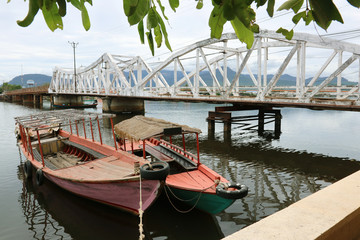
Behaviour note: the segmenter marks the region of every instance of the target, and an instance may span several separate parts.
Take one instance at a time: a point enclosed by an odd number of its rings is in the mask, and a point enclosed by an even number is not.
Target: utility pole
[[[76,92],[77,87],[76,74],[76,61],[75,54],[75,50],[78,44],[78,43],[68,41],[69,44],[73,47],[74,63],[74,73],[75,89],[75,94]]]

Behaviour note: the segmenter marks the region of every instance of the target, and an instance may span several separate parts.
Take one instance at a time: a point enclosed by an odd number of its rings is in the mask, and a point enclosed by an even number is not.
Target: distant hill
[[[51,80],[51,76],[46,75],[42,74],[25,74],[22,76],[18,76],[9,81],[9,84],[17,85],[21,85],[22,86],[27,87],[27,81],[29,80],[33,80],[36,86],[40,86],[50,82]]]
[[[46,75],[42,74],[24,74],[23,77],[23,83],[21,80],[21,76],[17,76],[10,81],[9,84],[20,85],[27,87],[27,80],[34,80],[36,86],[40,86],[51,81],[51,76]],[[296,77],[287,74],[283,74],[276,85],[279,86],[296,86]],[[254,85],[249,74],[241,74],[240,79],[240,86],[254,86]],[[162,70],[161,72],[164,77],[167,81],[170,86],[174,83],[174,72],[171,70]],[[201,77],[207,85],[212,85],[212,77],[208,71],[202,71],[200,74]],[[227,74],[230,81],[234,78],[236,72],[229,68]],[[349,81],[345,78],[342,78],[342,85],[356,85],[357,83]],[[216,75],[221,86],[222,84],[222,77],[221,73],[217,70]],[[178,70],[177,77],[177,81],[184,77],[182,73]],[[318,81],[313,85],[317,85],[321,82],[327,78],[323,77],[318,79]],[[336,85],[337,78],[334,78],[330,84],[331,85]],[[267,78],[269,82],[272,79],[273,75],[269,74]],[[312,78],[305,79],[306,85],[310,82]],[[141,76],[146,76],[148,72],[143,71]],[[125,72],[124,75],[128,80],[128,73]],[[257,78],[256,73],[253,77]],[[138,74],[134,71],[135,76]],[[131,84],[134,85],[134,83]]]

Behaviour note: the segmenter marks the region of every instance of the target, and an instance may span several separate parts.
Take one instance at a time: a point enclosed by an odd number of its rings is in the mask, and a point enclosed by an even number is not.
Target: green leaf
[[[343,20],[338,10],[331,0],[309,0],[312,13],[314,19],[317,24],[325,30],[327,29],[333,20],[343,23]]]
[[[134,12],[136,9],[137,3],[138,5],[138,0],[124,0],[123,2],[123,6],[124,12],[126,16],[131,16]]]
[[[145,17],[149,10],[150,6],[150,0],[138,0],[138,2],[132,14],[128,16],[128,21],[130,25],[134,25],[138,23]]]
[[[158,13],[157,10],[155,13],[157,14],[159,25],[160,23],[161,30],[165,40],[165,44],[170,51],[172,51],[172,49],[169,42],[168,37],[167,30],[166,32],[166,27],[161,17]]]
[[[160,0],[157,0],[158,5],[159,5],[162,12],[163,17],[167,20],[168,20],[167,16],[165,14],[165,8],[162,4]]]
[[[144,31],[143,20],[141,20],[138,25],[138,30],[140,38],[142,44],[144,44],[145,40],[144,42]]]
[[[174,12],[176,12],[176,8],[180,7],[179,6],[179,0],[169,0],[170,7],[171,7]]]
[[[198,2],[196,6],[197,9],[202,9],[203,5],[203,0],[198,0]]]
[[[292,20],[294,24],[298,24],[298,23],[302,18],[306,17],[306,12],[304,11],[299,13],[298,13],[295,15],[294,16],[292,19]]]
[[[250,29],[251,25],[256,19],[256,14],[254,10],[249,6],[251,5],[247,5],[245,1],[237,0],[239,1],[234,1],[233,8],[234,8],[234,12],[239,20],[244,24],[246,28]]]
[[[150,48],[153,56],[154,56],[154,45],[153,38],[151,32],[150,30],[150,32],[146,32],[147,37],[149,45]]]
[[[81,13],[83,26],[87,32],[89,30],[91,25],[90,22],[89,16],[86,8],[85,5],[84,1],[81,1]]]
[[[42,8],[43,15],[47,25],[50,29],[52,31],[53,31],[58,28],[61,29],[63,29],[63,24],[62,19],[58,12],[58,8],[56,4],[53,4],[51,9],[49,10],[47,10],[45,3],[44,6]]]
[[[223,15],[226,20],[233,20],[235,17],[234,9],[232,5],[231,6],[231,1],[227,1],[223,6]]]
[[[347,0],[351,5],[357,8],[360,8],[360,0]]]
[[[160,29],[160,26],[159,25],[155,27],[154,30],[155,40],[157,44],[157,48],[160,48],[162,43],[162,33]]]
[[[250,28],[250,30],[254,33],[259,33],[260,29],[259,25],[255,24],[252,24]]]
[[[223,7],[221,6],[215,5],[211,13],[209,21],[209,25],[211,29],[211,38],[215,38],[220,39],[221,36],[223,31],[223,28],[224,24],[228,21],[224,18],[223,13]]]
[[[279,11],[286,9],[287,10],[291,9],[295,12],[293,13],[297,13],[302,6],[304,2],[304,0],[288,0],[279,7],[278,10]]]
[[[79,10],[81,11],[81,5],[80,0],[71,0],[71,4]]]
[[[247,45],[248,50],[249,49],[252,47],[254,40],[254,34],[252,31],[245,27],[245,25],[237,18],[235,18],[235,19],[231,21],[231,23],[239,40]]]
[[[255,0],[255,1],[257,4],[257,8],[259,8],[259,7],[264,5],[265,4],[267,0]]]
[[[275,0],[268,0],[267,11],[269,16],[272,17],[273,17],[274,10]]]
[[[305,25],[309,25],[311,21],[313,21],[314,20],[312,16],[312,12],[311,10],[307,12],[306,11],[300,12],[293,17],[292,20],[294,24],[298,24],[298,23],[302,18],[305,23]]]
[[[51,10],[53,5],[55,2],[55,0],[44,0],[45,2],[46,9],[49,11]]]
[[[57,2],[59,9],[59,14],[62,18],[63,17],[66,15],[66,1],[64,0],[57,0]]]
[[[19,19],[17,22],[18,25],[22,27],[26,27],[30,25],[33,22],[34,18],[38,12],[40,7],[39,8],[38,1],[36,0],[29,0],[29,8],[27,16],[22,20],[20,21]]]
[[[155,12],[155,10],[156,12],[155,7],[153,7],[149,9],[147,16],[147,28],[149,31],[153,28],[155,28],[158,24],[157,17]]]
[[[293,36],[294,33],[293,30],[289,31],[286,29],[280,28],[275,32],[280,33],[285,36],[286,39],[291,40]]]
[[[212,0],[212,2],[213,6],[217,5],[221,5],[222,4],[222,0]]]

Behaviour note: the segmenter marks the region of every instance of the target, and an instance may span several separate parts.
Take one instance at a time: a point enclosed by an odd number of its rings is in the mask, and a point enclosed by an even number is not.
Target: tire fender
[[[36,174],[36,182],[37,186],[41,186],[43,183],[44,179],[44,175],[42,170],[41,169],[37,169]]]
[[[27,160],[24,164],[23,166],[25,178],[28,179],[32,177],[32,166],[31,162]]]
[[[169,163],[161,161],[157,161],[157,162],[148,163],[141,166],[140,169],[140,174],[143,179],[152,180],[165,180],[170,171]]]
[[[248,187],[244,185],[237,183],[235,184],[231,184],[228,186],[227,186],[224,184],[219,184],[216,188],[216,194],[221,197],[227,199],[240,199],[248,195]],[[236,190],[229,190],[229,188],[233,188]]]

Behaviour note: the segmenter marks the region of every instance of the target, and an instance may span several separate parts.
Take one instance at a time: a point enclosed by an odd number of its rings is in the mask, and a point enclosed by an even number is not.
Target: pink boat
[[[77,195],[108,205],[138,214],[147,209],[158,197],[162,183],[168,173],[169,167],[163,163],[152,180],[141,180],[139,167],[149,162],[130,153],[119,150],[114,140],[114,148],[102,143],[99,119],[109,117],[113,126],[112,119],[113,115],[93,113],[70,109],[66,110],[43,112],[39,114],[14,118],[18,126],[20,136],[19,145],[27,160],[24,164],[24,171],[27,179],[35,175],[36,183],[40,186],[46,178],[60,187]],[[93,129],[98,128],[99,142],[95,141]],[[91,130],[91,137],[86,137],[86,124]],[[79,128],[83,128],[84,136],[79,136]],[[61,127],[68,127],[70,131],[63,131]],[[97,122],[97,126],[93,125],[93,121]]]

